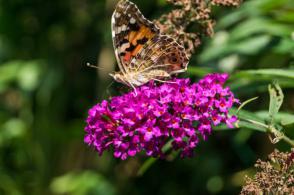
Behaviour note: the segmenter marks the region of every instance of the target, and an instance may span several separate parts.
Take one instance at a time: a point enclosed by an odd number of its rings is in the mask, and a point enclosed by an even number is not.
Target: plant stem
[[[280,138],[278,139],[282,139],[293,147],[294,147],[294,140],[292,140],[283,133],[272,126],[270,126],[269,129],[269,131],[275,135],[276,136]]]
[[[279,137],[279,139],[282,139],[293,147],[294,147],[294,140],[292,140],[280,131],[275,128],[275,127],[268,125],[265,124],[260,122],[249,119],[244,119],[247,121],[253,124],[266,128],[269,132],[274,134],[277,137]]]
[[[294,141],[289,138],[288,137],[284,135],[282,138],[282,139],[293,147],[294,147]]]

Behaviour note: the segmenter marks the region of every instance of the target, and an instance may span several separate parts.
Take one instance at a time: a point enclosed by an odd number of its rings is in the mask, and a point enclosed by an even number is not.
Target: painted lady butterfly
[[[120,0],[118,3],[112,17],[112,30],[113,44],[117,61],[119,66],[120,71],[110,75],[117,81],[127,85],[133,88],[144,84],[151,80],[163,81],[162,79],[170,78],[173,74],[184,72],[187,70],[188,60],[184,48],[180,45],[172,38],[166,35],[161,35],[158,27],[154,24],[145,18],[135,4],[127,0]]]

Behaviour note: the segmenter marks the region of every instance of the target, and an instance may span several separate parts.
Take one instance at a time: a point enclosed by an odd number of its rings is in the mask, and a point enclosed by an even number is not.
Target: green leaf
[[[294,123],[294,114],[284,112],[280,112],[275,115],[275,122],[278,123],[279,123],[284,126],[285,125],[289,125]],[[257,113],[256,111],[256,115],[261,118],[264,118],[266,120],[270,120],[268,113],[268,111],[258,111]]]
[[[151,157],[147,159],[140,168],[137,173],[137,176],[141,176],[155,163],[158,159],[159,158],[155,158]],[[170,150],[172,146],[171,145],[171,144],[173,140],[171,140],[165,144],[162,149],[163,153],[165,153],[169,150]]]
[[[229,37],[233,40],[238,40],[243,39],[252,35],[260,34],[260,33],[269,35],[278,36],[286,36],[291,34],[292,30],[291,28],[286,25],[281,24],[279,23],[275,23],[267,19],[261,18],[253,18],[255,19],[250,19],[245,21],[240,24],[231,32],[231,37]]]
[[[275,116],[278,112],[283,102],[284,96],[282,90],[278,84],[279,83],[272,83],[274,84],[270,84],[268,87],[270,98],[269,112],[269,116],[271,121],[272,126],[273,125]]]
[[[247,104],[257,99],[259,97],[256,97],[249,99],[245,101],[241,104],[237,110],[237,114],[236,112],[237,115],[239,111]]]
[[[194,75],[201,76],[201,77],[206,75],[214,71],[210,68],[200,67],[192,66],[194,67],[189,67],[187,71],[188,73]]]
[[[266,132],[267,130],[265,127],[264,120],[258,116],[254,113],[249,111],[241,110],[237,111],[239,110],[235,108],[233,108],[230,110],[230,114],[234,114],[238,113],[238,117],[239,121],[234,124],[240,128],[246,128],[263,132]],[[227,125],[222,124],[222,125],[212,128],[217,131],[232,130],[234,129],[229,129],[225,126]],[[254,124],[249,121],[257,122]],[[263,125],[258,125],[261,124]]]
[[[221,18],[219,18],[219,20],[216,25],[216,30],[220,29],[224,29],[227,28],[232,25],[236,23],[246,16],[247,13],[240,9],[239,10],[235,10],[235,11],[227,15],[225,15]]]
[[[294,42],[291,38],[290,40],[290,37],[286,37],[285,39],[284,37],[276,47],[274,47],[274,51],[278,53],[293,53],[294,49]]]
[[[233,108],[230,110],[230,114],[234,114],[239,113],[237,114],[239,121],[237,124],[240,128],[247,128],[259,131],[265,132],[268,130],[263,126],[265,126],[264,121],[265,123],[265,120],[254,113],[249,111],[243,110],[239,110],[235,108]],[[255,124],[249,121],[254,121],[257,123]],[[263,124],[264,125],[259,125],[259,124]]]
[[[233,43],[231,48],[230,49],[231,52],[237,52],[248,55],[252,55],[257,53],[269,43],[271,39],[271,37],[267,35],[259,35],[261,36],[257,36]]]
[[[259,131],[262,132],[267,132],[267,129],[264,127],[251,123],[247,121],[240,121],[238,124],[239,127],[242,128],[246,128]]]
[[[246,77],[249,76],[266,76],[271,78],[282,77],[289,79],[294,79],[294,69],[259,69],[257,70],[251,70],[241,71],[232,76],[232,78]]]
[[[0,67],[0,92],[6,89],[7,88],[9,83],[15,81],[17,82],[22,89],[27,90],[32,90],[36,88],[39,83],[41,77],[42,69],[42,61],[38,60],[25,61],[19,60],[13,60],[15,61],[11,61],[4,64]]]
[[[78,173],[74,172],[70,172],[53,179],[50,186],[51,191],[55,194],[70,194],[74,195],[93,194],[100,194],[111,195],[115,194],[113,186],[101,175],[93,172],[87,171],[83,171],[85,172]]]
[[[199,57],[199,61],[202,63],[221,57],[223,57],[227,55],[231,55],[233,53],[240,53],[246,55],[252,55],[257,53],[261,50],[266,47],[271,40],[271,37],[268,35],[261,35],[242,40],[234,41],[229,43],[225,42],[219,45],[220,44],[212,45],[202,52],[202,53]]]
[[[239,110],[239,112],[237,108],[231,108],[230,110],[230,114],[234,114],[238,116],[239,119],[248,119],[257,121],[263,123],[264,121],[264,119],[258,116],[253,112],[252,112],[245,110]]]
[[[42,65],[41,61],[39,61],[35,60],[37,61],[32,61],[24,62],[21,67],[18,73],[17,80],[18,78],[18,82],[21,88],[28,91],[34,90],[38,85],[40,81],[42,70]]]
[[[141,176],[154,164],[157,160],[157,158],[156,158],[151,157],[147,159],[140,168],[137,173],[137,176]]]
[[[215,34],[213,38],[209,43],[205,50],[199,55],[198,60],[201,63],[211,60],[220,56],[222,56],[227,53],[229,53],[228,41],[229,39],[229,33],[226,31],[222,31],[215,33]]]

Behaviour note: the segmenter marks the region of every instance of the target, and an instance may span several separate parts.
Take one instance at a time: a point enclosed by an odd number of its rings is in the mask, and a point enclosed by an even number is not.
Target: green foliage
[[[42,62],[37,60],[33,61],[24,61],[16,60],[14,61],[10,61],[6,63],[1,65],[0,70],[0,74],[3,75],[0,80],[0,92],[3,91],[8,88],[11,83],[15,81],[20,89],[27,91],[31,91],[35,90],[38,86],[43,70],[43,66]]]
[[[258,115],[253,113],[251,114],[243,115],[238,113],[241,109],[243,107],[248,103],[256,99],[257,98],[253,98],[244,102],[238,109],[236,114],[238,115],[242,123],[240,124],[236,123],[238,127],[245,127],[251,129],[259,130],[270,133],[274,134],[275,138],[271,142],[276,143],[283,139],[287,142],[293,147],[294,145],[294,141],[285,136],[282,131],[283,129],[282,125],[288,125],[292,123],[294,116],[294,115],[285,113],[283,114],[279,114],[279,109],[281,108],[283,102],[284,96],[282,90],[277,82],[275,82],[267,87],[270,95],[269,110],[268,114],[265,115],[260,113],[258,118]],[[279,120],[275,119],[279,115]],[[283,115],[285,118],[284,120],[282,117]]]
[[[75,195],[92,194],[110,195],[114,194],[113,187],[100,175],[89,171],[85,171],[82,173],[67,173],[66,175],[60,176],[54,179],[53,180],[50,186],[50,189],[51,187],[53,193],[58,194],[71,194]]]
[[[285,0],[277,2],[270,0],[262,0],[258,1],[247,1],[238,9],[232,13],[219,18],[216,26],[218,30],[212,40],[208,40],[207,45],[199,56],[198,60],[201,65],[217,64],[219,69],[223,71],[228,71],[232,72],[238,68],[246,69],[251,68],[274,68],[289,67],[294,64],[290,60],[293,56],[294,43],[292,36],[294,19],[292,10],[293,8],[293,3],[289,0]],[[232,61],[232,56],[235,60]]]

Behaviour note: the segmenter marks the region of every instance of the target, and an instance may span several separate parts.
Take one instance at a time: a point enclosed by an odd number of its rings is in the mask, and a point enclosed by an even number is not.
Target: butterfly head
[[[121,83],[129,86],[129,83],[126,78],[122,73],[116,72],[114,73],[112,73],[108,74],[112,77],[113,77],[114,80]]]

